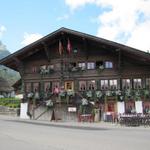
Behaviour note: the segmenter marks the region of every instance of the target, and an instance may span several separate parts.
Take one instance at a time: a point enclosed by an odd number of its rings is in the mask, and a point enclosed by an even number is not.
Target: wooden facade
[[[37,96],[41,100],[48,99],[55,90],[59,89],[58,93],[62,90],[66,92],[69,91],[73,91],[75,95],[73,99],[70,103],[70,105],[78,105],[77,99],[88,95],[87,92],[91,91],[92,94],[99,91],[101,96],[96,98],[90,97],[90,100],[93,101],[99,102],[99,106],[103,106],[103,111],[117,112],[116,103],[116,99],[121,101],[127,99],[124,97],[129,97],[130,103],[126,103],[126,108],[134,107],[134,103],[132,103],[136,97],[124,94],[128,91],[136,93],[149,92],[150,88],[150,54],[124,45],[103,39],[83,33],[64,28],[61,28],[32,44],[1,60],[0,63],[17,71],[19,71],[22,79],[22,83],[24,90],[24,95],[26,99],[28,94],[32,92],[33,94],[38,93]],[[140,93],[140,99],[147,102],[143,103],[143,107],[150,107],[149,103],[150,99],[149,94],[147,97]],[[115,93],[119,92],[119,94]]]

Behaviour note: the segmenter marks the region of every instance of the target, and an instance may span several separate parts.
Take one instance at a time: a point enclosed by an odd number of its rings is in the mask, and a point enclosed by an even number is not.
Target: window
[[[39,83],[33,83],[33,92],[38,92],[39,90]]]
[[[117,89],[117,80],[115,79],[113,80],[109,80],[110,89],[113,90]]]
[[[139,79],[133,79],[134,87],[134,89],[140,89],[142,86],[142,81],[139,77]]]
[[[130,89],[131,88],[131,84],[130,79],[123,79],[122,82],[122,88],[125,89]]]
[[[53,70],[54,69],[54,65],[48,65],[47,67],[48,69],[52,69]]]
[[[96,68],[99,69],[102,65],[103,67],[103,61],[97,61],[96,64]]]
[[[73,48],[73,53],[75,53],[75,55],[78,51],[78,49],[76,47],[74,50]]]
[[[84,63],[78,63],[78,66],[83,70],[85,70],[86,66],[87,65],[83,62]]]
[[[88,90],[96,90],[96,81],[95,80],[91,80],[89,81],[88,82],[88,88],[87,86]]]
[[[108,88],[108,80],[101,80],[101,89],[103,90],[107,90]]]
[[[110,61],[106,61],[105,64],[105,68],[109,69],[112,68],[113,68],[113,63]]]
[[[87,69],[95,69],[95,63],[93,62],[88,62],[87,65]]]
[[[59,82],[52,82],[52,87],[53,91],[57,86],[59,89],[60,85]]]
[[[37,68],[38,67],[34,66],[32,68],[32,73],[36,73],[37,72]]]
[[[56,69],[54,70],[60,70],[61,66],[61,64],[60,63],[56,63],[54,68]]]
[[[50,82],[45,82],[44,85],[44,91],[47,92],[51,90],[51,86]]]
[[[79,81],[79,91],[85,91],[86,89],[86,81]]]
[[[44,70],[46,69],[46,65],[42,65],[40,68]]]
[[[75,62],[71,62],[73,63],[70,63],[71,68],[72,67],[76,67],[77,66]]]
[[[54,71],[54,65],[52,64],[50,65],[48,65],[47,68],[46,73],[53,73]]]
[[[150,88],[150,78],[146,78],[146,88]]]
[[[65,84],[65,90],[68,91],[69,90],[73,91],[74,89],[74,82],[72,81],[66,81]]]
[[[26,92],[29,93],[31,92],[31,83],[26,83],[25,86]]]
[[[75,62],[71,62],[70,64],[69,62],[69,66],[66,62],[65,66],[66,70],[67,68],[71,71],[76,71],[77,70],[76,66],[77,68],[77,64]]]

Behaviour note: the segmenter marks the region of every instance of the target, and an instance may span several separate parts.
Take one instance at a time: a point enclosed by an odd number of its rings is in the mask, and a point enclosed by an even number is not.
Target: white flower
[[[82,105],[88,105],[88,103],[87,99],[83,98],[82,101]]]

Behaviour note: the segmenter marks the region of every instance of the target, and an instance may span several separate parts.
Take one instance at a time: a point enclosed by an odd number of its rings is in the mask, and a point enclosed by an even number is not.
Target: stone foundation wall
[[[77,113],[75,112],[68,112],[68,107],[63,105],[56,105],[54,109],[55,115],[56,120],[65,121],[77,121]],[[43,120],[48,121],[50,121],[52,117],[52,113],[53,109],[51,107],[47,112],[46,109],[48,109],[44,106],[40,106],[40,107],[36,109],[34,113],[35,117],[35,119],[41,114],[45,111],[46,111],[42,116],[38,118],[38,120],[42,120],[45,121]]]
[[[16,108],[11,108],[3,106],[0,106],[0,114],[3,115],[13,116],[17,116],[18,114],[18,109]]]

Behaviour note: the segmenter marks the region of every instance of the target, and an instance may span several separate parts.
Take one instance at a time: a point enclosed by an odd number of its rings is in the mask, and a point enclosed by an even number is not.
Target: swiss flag
[[[69,39],[68,37],[67,49],[67,50],[70,55],[72,48],[72,47]]]

